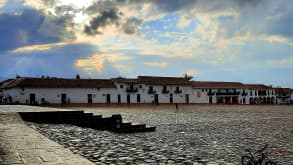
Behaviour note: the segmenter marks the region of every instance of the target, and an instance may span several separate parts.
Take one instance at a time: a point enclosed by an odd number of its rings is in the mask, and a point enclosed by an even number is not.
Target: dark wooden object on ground
[[[51,111],[47,112],[19,112],[20,115],[24,121],[39,123],[58,124],[70,124],[78,126],[83,127],[91,128],[99,130],[107,130],[118,133],[125,133],[144,132],[155,131],[156,127],[148,127],[144,124],[131,125],[133,124],[131,123],[123,123],[122,120],[122,116],[119,114],[112,115],[111,117],[103,117],[100,115],[95,115],[92,113],[84,113],[84,111]]]

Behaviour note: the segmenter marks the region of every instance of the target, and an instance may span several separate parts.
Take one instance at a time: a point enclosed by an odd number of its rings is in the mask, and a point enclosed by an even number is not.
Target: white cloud
[[[184,73],[185,74],[186,72],[187,75],[195,77],[201,74],[201,71],[200,71],[196,69],[187,69],[189,70],[185,70]]]
[[[192,21],[192,19],[187,17],[188,16],[183,16],[185,15],[181,16],[177,24],[178,27],[180,28],[184,28],[188,26],[189,26]]]
[[[69,44],[73,44],[73,42],[56,42],[58,43],[43,44],[39,44],[26,46],[17,48],[11,51],[13,52],[11,53],[31,52],[34,51],[46,51],[51,49],[54,48],[61,46],[64,46]]]
[[[168,62],[143,62],[144,65],[155,67],[165,68],[169,65]]]
[[[0,0],[0,8],[4,7],[7,1],[8,0]]]
[[[118,70],[121,71],[125,72],[129,72],[133,71],[133,67],[128,65],[122,64],[114,64],[113,67]]]

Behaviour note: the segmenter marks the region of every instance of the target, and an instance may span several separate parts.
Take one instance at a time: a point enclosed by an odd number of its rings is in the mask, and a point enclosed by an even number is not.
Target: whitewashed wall
[[[111,103],[118,103],[118,95],[120,95],[121,103],[127,103],[127,95],[130,95],[130,103],[137,103],[137,95],[140,94],[140,103],[150,103],[154,102],[154,94],[149,94],[149,85],[139,84],[134,84],[134,89],[138,88],[138,91],[134,93],[130,93],[126,92],[126,89],[129,88],[129,84],[121,83],[115,83],[117,88],[51,88],[23,88],[25,89],[17,88],[7,89],[3,90],[3,99],[12,96],[12,102],[29,103],[31,93],[35,94],[37,103],[41,103],[43,97],[48,103],[52,103],[61,104],[61,94],[65,93],[67,97],[70,101],[70,103],[88,103],[88,94],[92,94],[92,103],[106,103],[107,94],[110,94],[111,99]],[[182,90],[182,93],[176,94],[175,92],[177,85],[167,85],[167,89],[170,93],[162,94],[163,86],[159,85],[154,85],[153,88],[159,96],[159,103],[170,103],[170,94],[173,93],[173,103],[186,103],[185,96],[187,93],[189,96],[189,103],[209,103],[209,97],[208,95],[209,89],[213,92],[218,92],[218,88],[204,88],[205,89],[188,86],[179,86],[179,90]],[[250,98],[268,97],[272,97],[276,98],[275,92],[269,91],[266,96],[258,96],[258,90],[246,89],[244,90],[249,94],[246,96],[242,96],[243,89],[236,89],[236,91],[240,93],[238,100],[238,104],[249,104]],[[215,93],[212,97],[212,103],[217,103],[217,97]],[[293,99],[293,93],[290,99]],[[243,98],[245,98],[245,103],[243,102]],[[119,87],[123,84],[123,88]],[[282,100],[278,100],[279,104]]]
[[[111,96],[111,102],[117,102],[117,92],[115,88],[103,88],[99,89],[95,88],[45,88],[23,88],[25,89],[17,88],[12,88],[14,89],[10,89],[4,90],[4,97],[9,97],[10,95],[13,99],[13,102],[17,101],[24,104],[29,102],[31,93],[34,93],[36,98],[36,102],[41,103],[42,98],[44,98],[46,102],[53,103],[61,103],[61,94],[64,93],[66,94],[67,100],[69,99],[71,103],[87,103],[88,101],[88,94],[92,94],[93,96],[92,101],[93,99],[93,103],[105,103],[106,101],[106,94],[110,94]]]
[[[200,88],[192,88],[192,103],[209,103],[209,96],[207,95],[208,91],[207,93],[205,89],[204,90]]]
[[[170,95],[172,92],[173,96],[173,103],[185,103],[185,95],[188,94],[190,103],[192,103],[192,90],[191,86],[178,86],[180,91],[181,89],[183,93],[175,94],[174,91],[175,91],[177,86],[175,85],[166,85],[167,89],[170,93],[162,93],[163,87],[164,86],[158,85],[154,85],[152,86],[154,91],[157,93],[153,94],[148,94],[150,85],[140,84],[135,84],[133,85],[133,89],[138,89],[138,92],[133,93],[129,92],[126,92],[126,89],[130,87],[130,85],[125,83],[115,83],[117,87],[117,91],[121,96],[121,102],[123,103],[127,103],[127,95],[130,95],[130,103],[138,103],[137,100],[137,94],[141,94],[140,95],[141,100],[140,103],[153,103],[155,98],[155,94],[158,94],[158,99],[159,103],[170,103]]]

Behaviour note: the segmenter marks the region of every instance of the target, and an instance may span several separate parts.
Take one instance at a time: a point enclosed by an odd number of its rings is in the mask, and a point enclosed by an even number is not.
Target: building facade
[[[163,104],[182,103],[186,104],[193,103],[218,104],[284,104],[292,103],[292,89],[288,89],[286,95],[281,89],[275,88],[261,84],[245,84],[238,82],[223,82],[201,81],[191,81],[184,77],[167,77],[145,76],[139,76],[133,79],[125,78],[99,79],[73,79],[51,78],[21,78],[11,79],[1,82],[0,87],[0,103],[10,104],[14,103],[27,104],[72,104],[77,103],[96,104],[100,103],[129,104],[139,104],[143,103],[152,104]]]
[[[293,90],[289,88],[275,88],[276,94],[276,100],[277,104],[293,104]]]

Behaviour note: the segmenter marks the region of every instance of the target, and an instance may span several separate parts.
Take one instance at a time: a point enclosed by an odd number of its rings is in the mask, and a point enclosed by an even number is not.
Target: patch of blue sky
[[[248,61],[252,61],[256,62],[257,61],[261,61],[275,59],[286,58],[292,56],[293,47],[292,46],[285,43],[272,43],[265,41],[251,41],[242,46],[233,48],[235,51],[241,53],[239,54],[240,56],[239,57]]]
[[[195,20],[191,21],[189,25],[183,28],[176,26],[180,18],[178,14],[169,14],[171,15],[167,15],[161,19],[149,21],[144,23],[142,28],[140,29],[139,34],[144,36],[145,39],[152,39],[156,38],[164,43],[168,43],[177,40],[179,40],[175,37],[166,37],[168,33],[179,33],[187,35],[191,35],[195,36],[194,32],[196,27],[199,23],[199,21]]]

